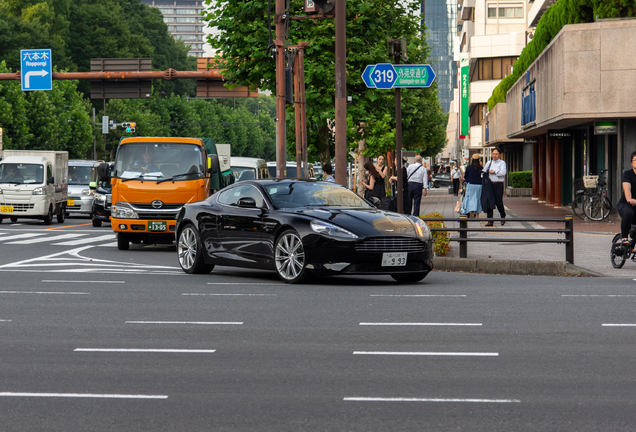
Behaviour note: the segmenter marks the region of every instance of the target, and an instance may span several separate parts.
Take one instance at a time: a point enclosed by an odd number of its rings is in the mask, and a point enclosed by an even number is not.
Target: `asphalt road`
[[[88,219],[69,218],[63,225],[44,226],[39,223],[0,224],[0,431],[589,431],[631,431],[636,421],[635,381],[636,283],[633,279],[520,277],[433,272],[420,284],[400,285],[388,277],[331,277],[300,286],[282,285],[273,273],[223,267],[205,276],[186,275],[179,270],[174,247],[132,246],[130,251],[117,251],[109,225],[93,229]]]

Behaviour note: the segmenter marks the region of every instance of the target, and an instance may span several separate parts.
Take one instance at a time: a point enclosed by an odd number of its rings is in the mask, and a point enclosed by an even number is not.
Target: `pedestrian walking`
[[[503,203],[503,197],[505,176],[507,172],[506,162],[500,159],[500,152],[497,148],[492,151],[492,160],[487,163],[483,170],[485,176],[488,176],[492,183],[492,190],[494,197],[494,203],[502,219],[506,217],[505,209]],[[486,208],[487,218],[492,218],[494,209],[491,205]],[[485,225],[490,227],[494,226],[492,222],[489,222]],[[505,226],[505,221],[501,221],[501,225]]]
[[[402,168],[402,181],[403,187],[402,191],[403,197],[403,214],[411,214],[410,201],[408,200],[409,192],[408,180],[407,167],[403,165]],[[397,175],[389,177],[389,181],[391,185],[395,184],[397,186],[398,179]],[[395,160],[395,166],[397,166],[397,157]]]
[[[333,169],[331,165],[332,164],[325,164],[323,167],[323,172],[328,175],[327,176],[325,179],[325,181],[335,183],[335,179],[333,175]]]
[[[428,184],[428,176],[427,169],[422,164],[422,157],[418,155],[414,158],[414,163],[409,166],[407,170],[407,179],[409,187],[408,201],[412,209],[413,216],[420,216],[420,210],[422,195],[426,196],[427,194],[426,188]]]
[[[635,223],[636,219],[636,150],[631,155],[631,168],[623,172],[621,181],[622,185],[622,194],[617,206],[617,211],[621,217],[621,225],[622,243],[629,246],[629,233],[631,225]]]
[[[368,200],[372,197],[375,197],[381,200],[386,195],[385,191],[384,182],[382,178],[375,168],[374,164],[372,162],[368,162],[364,165],[365,171],[367,177],[366,181],[362,180],[361,183],[365,189],[364,198]]]
[[[459,192],[459,186],[462,178],[462,174],[461,170],[456,166],[458,165],[454,165],[453,169],[451,172],[451,176],[453,184],[453,192],[454,196],[458,196]]]
[[[478,154],[473,154],[471,164],[467,166],[465,171],[464,180],[466,183],[466,190],[465,195],[460,212],[461,215],[467,215],[470,217],[477,217],[482,211],[481,201],[482,189],[482,168]]]

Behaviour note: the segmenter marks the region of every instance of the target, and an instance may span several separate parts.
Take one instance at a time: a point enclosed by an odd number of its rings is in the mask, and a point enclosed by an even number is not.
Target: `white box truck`
[[[68,191],[68,151],[49,151],[3,150],[0,165],[0,224],[4,218],[10,218],[12,222],[16,222],[19,218],[42,219],[46,225],[50,225],[55,214],[59,223],[64,222]]]

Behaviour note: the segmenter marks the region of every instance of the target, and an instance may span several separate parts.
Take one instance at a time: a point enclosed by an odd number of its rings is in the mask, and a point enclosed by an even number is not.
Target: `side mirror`
[[[97,182],[90,182],[89,184],[89,188],[94,189],[98,188],[97,187]]]
[[[109,172],[110,171],[110,167],[108,163],[101,163],[98,167],[97,172],[98,170],[98,180],[101,181],[109,181],[110,177]],[[92,184],[91,187],[93,187]]]
[[[210,173],[211,174],[215,174],[218,172],[219,164],[218,155],[208,155],[208,169]]]
[[[47,184],[54,184],[55,182],[54,177],[50,177],[47,182]]]
[[[378,198],[376,197],[372,197],[368,200],[377,208],[379,208],[381,205],[381,200]]]
[[[254,198],[248,197],[243,197],[238,200],[237,206],[241,208],[256,208],[256,202]]]

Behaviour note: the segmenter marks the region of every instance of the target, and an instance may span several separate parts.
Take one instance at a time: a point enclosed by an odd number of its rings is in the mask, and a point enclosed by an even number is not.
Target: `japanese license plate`
[[[13,213],[13,206],[0,206],[0,213]]]
[[[381,266],[405,266],[407,262],[407,257],[408,253],[404,252],[405,253],[383,253],[382,262]]]
[[[74,202],[74,200],[72,199],[68,199],[67,202],[67,206],[70,207],[75,205]]]
[[[163,232],[167,231],[167,222],[165,221],[149,221],[148,224],[148,230],[152,232]]]

